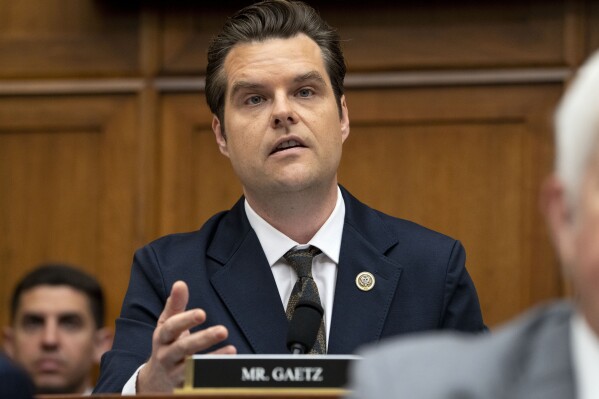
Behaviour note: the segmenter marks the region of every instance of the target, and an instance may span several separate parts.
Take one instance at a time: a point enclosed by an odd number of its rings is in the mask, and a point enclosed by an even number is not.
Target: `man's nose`
[[[298,117],[289,98],[285,95],[279,95],[275,96],[272,113],[271,120],[271,127],[274,129],[281,128],[285,128],[298,122]]]
[[[56,323],[52,322],[47,322],[44,327],[42,334],[42,345],[46,348],[54,348],[58,345],[59,335],[58,327]]]

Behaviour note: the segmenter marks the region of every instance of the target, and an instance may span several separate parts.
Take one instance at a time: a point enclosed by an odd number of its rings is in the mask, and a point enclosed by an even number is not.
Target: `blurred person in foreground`
[[[454,333],[426,334],[418,337],[395,340],[363,350],[364,360],[355,364],[351,376],[353,393],[350,398],[373,399],[406,398],[430,399],[434,398],[487,399],[497,398],[556,399],[570,398],[599,399],[599,53],[595,53],[580,70],[564,96],[556,113],[555,124],[556,160],[554,174],[547,179],[541,193],[541,204],[565,277],[573,286],[574,298],[540,306],[488,335],[474,336]]]
[[[90,394],[93,387],[91,373],[94,365],[98,364],[103,353],[111,347],[112,332],[104,326],[104,299],[101,287],[97,280],[90,275],[72,266],[55,264],[42,265],[23,277],[14,289],[11,305],[11,325],[4,328],[4,348],[8,356],[28,373],[33,381],[38,394]]]

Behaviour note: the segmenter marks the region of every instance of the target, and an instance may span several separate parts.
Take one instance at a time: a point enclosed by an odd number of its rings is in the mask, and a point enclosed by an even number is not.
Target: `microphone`
[[[292,354],[304,354],[309,352],[314,345],[321,323],[323,315],[323,309],[321,305],[313,301],[303,299],[299,301],[296,306],[290,324],[287,339],[287,346]]]

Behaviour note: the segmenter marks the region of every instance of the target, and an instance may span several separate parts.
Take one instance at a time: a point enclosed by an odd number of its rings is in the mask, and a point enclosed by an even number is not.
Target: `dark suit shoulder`
[[[4,355],[0,354],[0,398],[26,399],[33,398],[34,389],[32,383],[27,375],[7,358]]]
[[[190,243],[208,239],[213,236],[218,226],[220,220],[222,220],[230,211],[223,211],[216,214],[206,221],[198,230],[168,234],[158,238],[145,245],[157,248],[162,248],[174,246],[186,246]]]
[[[206,255],[224,264],[252,230],[246,215],[244,205],[244,197],[241,197],[230,210],[219,212],[206,221],[199,230],[185,233],[175,233],[156,239],[145,247],[150,248],[156,253],[166,255],[173,254],[181,259],[180,254],[197,257]]]
[[[394,247],[410,248],[409,253],[418,256],[428,253],[432,256],[446,258],[456,245],[457,241],[446,235],[423,226],[414,222],[389,215],[368,206],[351,195],[348,191],[341,187],[346,207],[346,227],[349,226],[372,242],[381,252],[386,253]]]
[[[389,231],[395,234],[404,241],[411,239],[416,243],[423,239],[436,241],[439,243],[444,243],[452,245],[456,240],[449,236],[414,222],[389,215],[379,211],[374,210]]]

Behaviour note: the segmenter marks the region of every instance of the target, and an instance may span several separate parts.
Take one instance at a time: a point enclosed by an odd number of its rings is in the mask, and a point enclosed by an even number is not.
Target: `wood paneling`
[[[346,395],[335,393],[325,392],[321,393],[303,389],[295,390],[289,390],[289,392],[273,392],[265,389],[257,392],[253,389],[241,393],[217,392],[205,392],[166,394],[155,393],[135,395],[137,399],[168,399],[179,398],[182,396],[186,399],[275,399],[279,398],[292,399],[343,399]],[[88,399],[88,395],[56,394],[47,394],[43,395],[36,395],[36,399]],[[102,399],[113,399],[120,398],[121,394],[95,394],[93,398]]]
[[[247,2],[235,0],[212,3],[185,1],[124,2],[113,0],[0,0],[0,290],[0,322],[7,321],[6,304],[14,281],[37,262],[52,259],[76,262],[99,276],[108,292],[109,323],[118,315],[134,249],[161,234],[196,229],[215,212],[229,208],[242,192],[227,159],[218,152],[210,127],[210,116],[201,91],[207,43],[231,12]],[[446,2],[435,0],[391,2],[383,1],[330,0],[310,1],[341,34],[350,72],[347,81],[352,132],[346,146],[340,173],[341,182],[367,203],[391,214],[411,219],[464,241],[469,267],[479,290],[487,322],[493,326],[538,301],[564,293],[537,203],[538,188],[552,161],[550,114],[564,82],[586,56],[599,46],[599,5],[589,0],[476,2],[468,0]]]
[[[130,96],[80,96],[76,97],[6,97],[0,99],[0,210],[0,304],[3,324],[7,322],[6,311],[13,286],[25,273],[41,262],[51,261],[68,262],[79,265],[99,277],[108,295],[108,319],[111,325],[117,314],[126,286],[128,272],[136,239],[137,159],[135,143],[138,139],[136,104],[135,98]]]
[[[229,209],[242,194],[242,189],[227,158],[219,152],[211,128],[212,117],[202,94],[170,94],[163,97],[160,155],[161,160],[160,181],[161,192],[160,211],[160,234],[198,229],[206,220],[217,212]]]
[[[469,270],[476,284],[487,324],[494,325],[509,318],[538,301],[555,296],[561,289],[561,281],[537,206],[540,181],[551,169],[551,153],[541,149],[551,147],[550,114],[561,90],[560,85],[534,87],[500,86],[494,87],[405,89],[378,91],[370,90],[349,92],[347,96],[351,123],[351,134],[345,145],[339,176],[341,183],[366,203],[389,214],[411,220],[461,240],[467,250]],[[544,253],[542,265],[533,277],[530,266],[539,262],[539,252]]]
[[[191,7],[191,13],[188,7],[176,8],[175,10],[165,9],[163,17],[163,39],[161,43],[161,55],[160,64],[162,72],[166,74],[186,74],[203,72],[206,68],[206,56],[209,42],[211,38],[220,28],[228,16],[238,8],[234,7],[223,7],[223,5],[209,6],[202,4],[201,6]]]
[[[365,71],[434,68],[449,68],[547,66],[564,65],[565,1],[539,2],[534,0],[499,2],[476,2],[460,0],[452,2],[450,7],[447,3],[434,1],[412,2],[371,2],[344,1],[320,2],[314,5],[329,23],[337,28],[343,40],[343,45],[349,71]],[[205,57],[208,40],[229,13],[229,7],[204,5],[185,8],[185,12],[166,12],[164,19],[164,32],[162,68],[164,73],[180,74],[201,73],[205,71]]]
[[[34,0],[5,0],[0,2],[0,78],[47,77],[115,75],[131,75],[139,69],[138,52],[139,16],[123,7],[117,12],[104,6],[102,1],[60,0],[48,0],[41,2]]]
[[[462,1],[451,2],[451,6],[444,2],[435,1],[413,2],[380,2],[376,8],[366,2],[353,2],[348,5],[320,6],[321,13],[331,25],[336,26],[344,40],[344,49],[350,70],[363,70],[431,68],[462,68],[504,66],[559,65],[564,63],[563,56],[564,17],[563,2],[541,3],[535,0],[498,2],[476,2]]]

